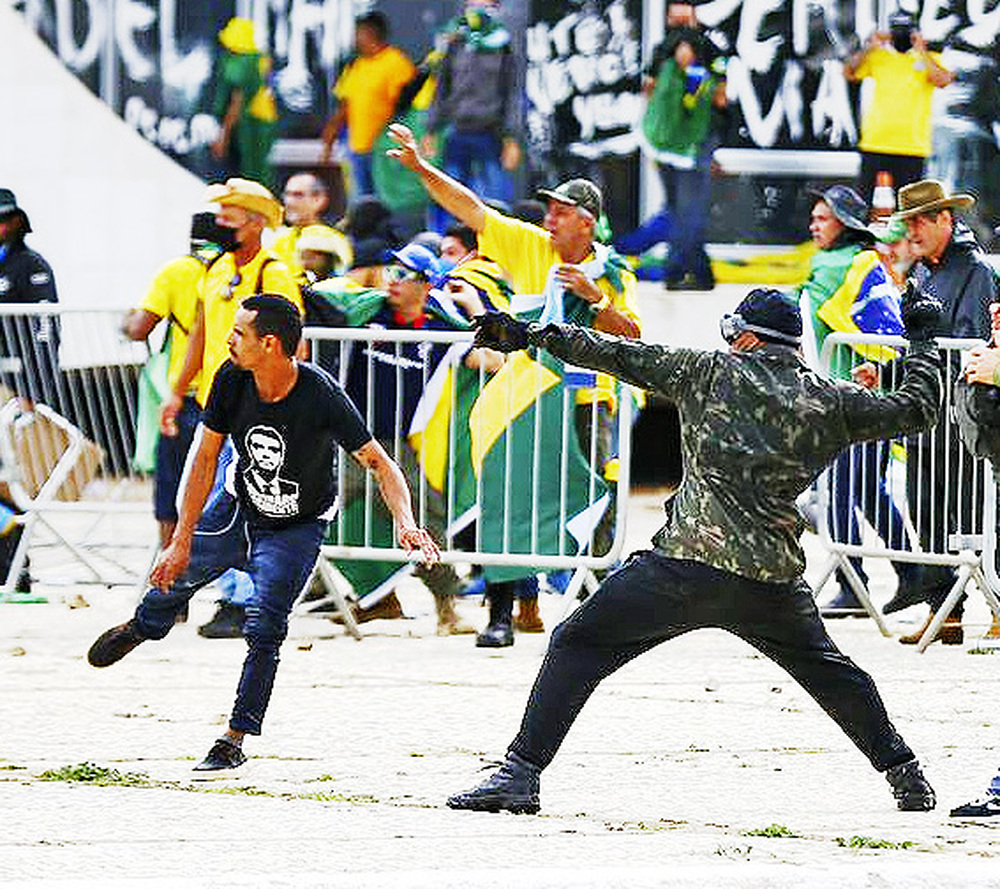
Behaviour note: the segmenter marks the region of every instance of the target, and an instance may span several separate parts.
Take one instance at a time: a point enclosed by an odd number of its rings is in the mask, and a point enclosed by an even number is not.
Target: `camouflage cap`
[[[602,210],[602,198],[600,190],[592,181],[581,178],[576,178],[563,183],[553,189],[539,189],[536,194],[541,198],[556,201],[560,203],[581,207],[589,212],[596,220],[600,217]]]

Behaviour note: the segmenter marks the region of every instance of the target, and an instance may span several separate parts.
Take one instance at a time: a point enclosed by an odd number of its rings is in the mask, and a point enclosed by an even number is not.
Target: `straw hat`
[[[311,250],[335,255],[339,258],[341,266],[345,269],[350,268],[353,262],[353,251],[349,240],[344,234],[333,228],[322,224],[315,224],[303,228],[296,244],[296,251],[300,253],[305,250]]]
[[[205,201],[218,203],[224,206],[236,206],[261,215],[265,218],[269,227],[274,228],[280,225],[283,217],[283,208],[266,187],[255,181],[235,177],[229,179],[224,183],[215,183],[208,186],[205,196]]]
[[[946,195],[943,184],[936,180],[921,180],[899,188],[897,198],[897,212],[892,215],[894,219],[906,219],[918,215],[948,209],[967,209],[974,205],[976,198],[969,194]]]

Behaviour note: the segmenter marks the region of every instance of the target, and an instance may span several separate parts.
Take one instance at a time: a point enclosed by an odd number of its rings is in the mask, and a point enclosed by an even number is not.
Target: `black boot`
[[[496,772],[474,789],[456,794],[447,799],[448,808],[492,812],[509,811],[516,814],[536,814],[539,810],[540,769],[513,753],[509,753]]]
[[[506,582],[497,584],[488,584],[487,591],[490,608],[489,624],[483,632],[477,635],[476,642],[476,647],[498,648],[512,646],[514,642],[513,625],[513,612],[514,582]]]
[[[925,778],[916,759],[911,759],[905,762],[892,767],[886,771],[886,779],[890,784],[899,809],[905,811],[931,811],[935,806],[936,802],[935,793]]]
[[[929,602],[936,592],[943,590],[947,593],[955,579],[955,571],[948,566],[930,565],[913,565],[907,569],[902,568],[903,562],[897,568],[898,584],[896,593],[882,608],[883,614],[891,614],[922,602]]]
[[[199,627],[197,632],[201,637],[214,639],[227,638],[241,638],[243,633],[243,625],[245,618],[245,609],[241,606],[224,601],[219,602],[217,612],[209,622]]]

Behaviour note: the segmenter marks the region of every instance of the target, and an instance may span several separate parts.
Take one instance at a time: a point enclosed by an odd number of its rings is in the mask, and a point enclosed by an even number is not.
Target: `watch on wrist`
[[[593,314],[596,315],[603,311],[611,305],[611,296],[605,292],[599,301],[590,304],[590,309]]]

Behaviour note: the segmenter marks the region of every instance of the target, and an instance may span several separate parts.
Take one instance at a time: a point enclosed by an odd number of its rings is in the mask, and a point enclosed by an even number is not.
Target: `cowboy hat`
[[[969,194],[946,195],[943,184],[936,180],[927,179],[911,183],[900,188],[897,197],[897,210],[893,215],[893,219],[907,219],[921,214],[932,213],[946,209],[967,209],[975,204],[976,198]]]
[[[205,201],[218,203],[224,206],[236,206],[265,217],[268,227],[275,228],[281,224],[284,209],[267,188],[255,181],[235,177],[229,179],[224,183],[214,183],[208,186],[205,196]]]

